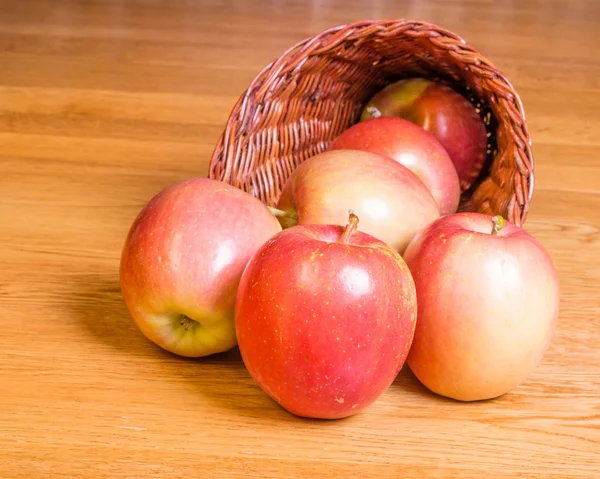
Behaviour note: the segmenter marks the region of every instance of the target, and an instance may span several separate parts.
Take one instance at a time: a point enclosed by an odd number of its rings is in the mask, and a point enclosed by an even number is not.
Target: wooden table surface
[[[417,1],[301,0],[132,0],[0,1],[0,478],[307,478],[379,478],[600,477],[600,124],[600,3],[596,0],[423,0]],[[261,68],[296,42],[333,26],[362,19],[403,17],[429,20],[457,33],[484,52],[510,79],[522,96],[534,144],[537,189],[526,226],[551,253],[560,276],[562,295],[558,335],[540,366],[522,387],[494,401],[462,404],[430,395],[405,368],[387,392],[365,412],[342,421],[313,421],[295,418],[274,404],[250,378],[236,350],[203,360],[184,360],[164,352],[145,339],[133,324],[122,301],[118,280],[119,253],[131,221],[146,202],[163,187],[183,178],[206,175],[209,158],[234,102]]]

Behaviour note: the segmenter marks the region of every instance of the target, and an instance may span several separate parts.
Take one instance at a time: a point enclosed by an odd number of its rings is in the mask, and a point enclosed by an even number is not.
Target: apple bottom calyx
[[[184,330],[188,331],[195,327],[195,326],[199,325],[199,322],[192,319],[187,316],[182,314],[179,319],[180,324],[184,329]]]

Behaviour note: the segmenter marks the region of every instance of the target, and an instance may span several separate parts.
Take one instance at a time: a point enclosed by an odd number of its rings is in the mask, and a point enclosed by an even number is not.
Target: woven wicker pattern
[[[448,84],[470,99],[478,108],[487,126],[489,137],[487,162],[478,181],[462,195],[460,210],[500,214],[520,226],[525,220],[533,191],[533,160],[523,108],[518,95],[509,82],[486,58],[455,34],[427,22],[402,20],[385,21],[366,21],[327,30],[294,46],[260,72],[233,108],[225,129],[215,149],[210,166],[209,177],[227,182],[248,192],[270,205],[275,204],[283,186],[296,166],[309,157],[325,150],[336,136],[357,121],[364,105],[373,94],[389,83],[405,77],[422,76]]]

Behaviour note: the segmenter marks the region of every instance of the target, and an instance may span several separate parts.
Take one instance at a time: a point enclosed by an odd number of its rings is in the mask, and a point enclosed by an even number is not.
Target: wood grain
[[[446,0],[395,1],[321,0],[198,1],[138,0],[42,1],[3,0],[0,4],[0,472],[2,479],[45,478],[249,478],[362,477],[459,478],[525,477],[530,478],[600,478],[600,191],[600,30],[600,4],[596,0],[504,1]],[[551,349],[525,385],[495,401],[461,404],[429,394],[405,368],[390,389],[364,413],[339,422],[310,421],[292,417],[272,402],[249,377],[236,350],[202,360],[184,360],[160,351],[139,334],[122,303],[117,274],[120,250],[129,225],[144,203],[164,186],[192,175],[206,176],[209,157],[235,100],[261,68],[297,41],[333,26],[363,18],[421,18],[447,27],[477,46],[505,72],[522,96],[534,142],[537,187],[526,227],[547,247],[558,269],[562,291],[560,326]]]

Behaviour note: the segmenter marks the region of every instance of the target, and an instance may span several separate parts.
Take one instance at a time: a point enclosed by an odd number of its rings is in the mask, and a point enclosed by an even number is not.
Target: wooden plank
[[[312,0],[288,0],[173,2],[166,0],[67,0],[60,2],[6,0],[0,4],[0,405],[0,475],[1,479],[173,478],[371,478],[595,478],[600,476],[600,295],[597,286],[600,280],[600,112],[599,2],[592,0],[509,1],[422,0],[418,2]],[[209,158],[235,101],[260,69],[292,44],[325,28],[363,18],[405,17],[427,19],[456,31],[491,57],[518,88],[526,109],[536,161],[536,189],[526,228],[546,247],[557,268],[561,286],[561,312],[555,340],[540,365],[522,386],[494,401],[459,403],[430,394],[405,367],[391,387],[365,412],[341,421],[313,421],[292,417],[267,397],[250,377],[237,350],[199,360],[182,359],[160,350],[141,335],[122,301],[118,275],[120,252],[129,226],[144,204],[162,188],[185,177],[206,175]]]

